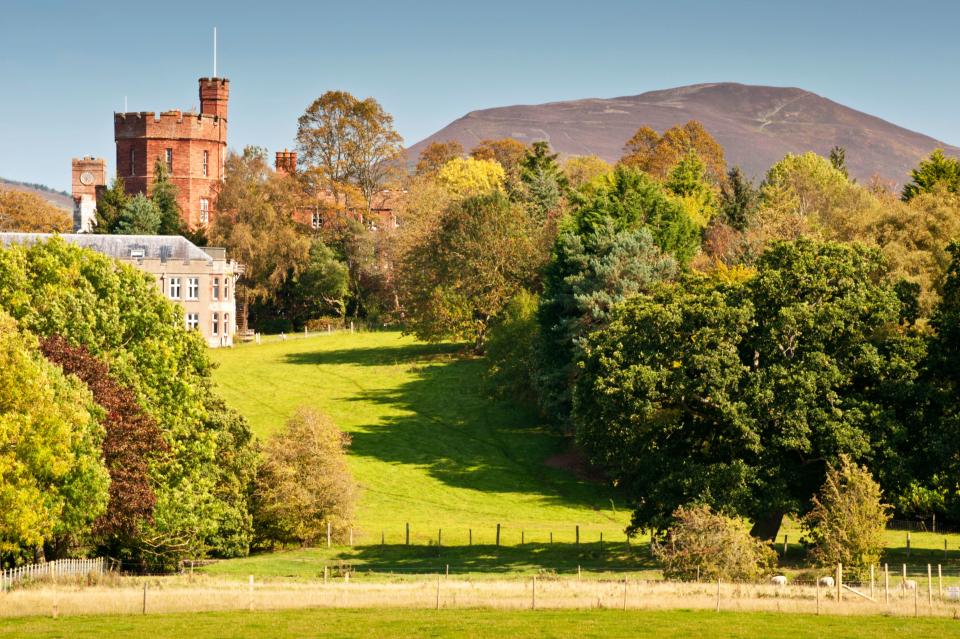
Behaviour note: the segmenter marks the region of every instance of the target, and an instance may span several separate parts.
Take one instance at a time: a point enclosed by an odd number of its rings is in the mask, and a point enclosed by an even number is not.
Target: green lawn
[[[457,637],[522,639],[537,637],[573,637],[611,639],[622,637],[709,637],[724,638],[747,637],[787,637],[794,639],[825,637],[841,637],[848,639],[884,637],[950,637],[960,629],[960,622],[948,619],[873,617],[840,617],[761,613],[718,613],[698,611],[532,611],[428,610],[297,610],[280,612],[228,613],[191,613],[170,615],[74,617],[55,620],[32,618],[0,621],[0,637],[97,637],[122,634],[130,637],[149,636],[153,639],[192,637],[276,638],[295,637]]]
[[[575,568],[581,558],[602,565],[615,561],[611,541],[626,555],[624,529],[630,515],[607,488],[576,479],[572,473],[545,465],[545,460],[566,450],[566,442],[541,424],[536,416],[511,403],[490,400],[483,385],[484,362],[462,355],[459,345],[426,345],[392,331],[295,337],[211,352],[219,367],[213,377],[227,402],[247,417],[257,435],[263,437],[278,429],[299,405],[309,405],[331,416],[352,438],[350,465],[362,490],[352,551],[314,550],[256,557],[219,569],[242,572],[254,564],[258,571],[315,574],[332,557],[347,557],[360,564],[374,564],[385,570],[433,570],[449,562],[455,570],[472,566],[476,569]],[[522,551],[492,548],[499,522],[502,546],[526,545]],[[408,522],[415,550],[403,548]],[[422,547],[439,542],[444,546],[458,546],[457,551]],[[599,534],[604,533],[605,554],[599,555]],[[581,546],[575,544],[576,525],[580,526]]]

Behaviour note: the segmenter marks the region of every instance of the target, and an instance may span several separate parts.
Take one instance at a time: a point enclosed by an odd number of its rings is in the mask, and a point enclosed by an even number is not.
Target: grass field
[[[565,451],[566,442],[541,424],[535,416],[510,402],[490,400],[483,384],[483,361],[465,356],[456,344],[427,345],[395,332],[339,333],[304,338],[297,336],[211,352],[219,366],[214,377],[225,400],[248,418],[257,436],[264,437],[278,429],[299,405],[311,406],[327,414],[353,436],[349,462],[362,490],[353,547],[297,549],[219,563],[205,570],[219,575],[313,578],[345,561],[359,571],[430,573],[450,569],[453,574],[535,573],[544,570],[570,574],[577,570],[626,572],[647,578],[656,572],[642,539],[627,548],[623,531],[630,515],[611,490],[544,463]],[[914,532],[909,561],[905,549],[905,533],[888,531],[886,560],[897,574],[901,563],[909,562],[911,575],[925,574],[926,563],[942,563],[952,584],[960,572],[960,537]],[[788,521],[780,535],[787,534],[792,546],[783,563],[788,569],[801,561],[800,528]],[[406,523],[411,526],[411,546],[404,545]],[[494,546],[497,523],[501,524],[501,547]],[[942,552],[945,538],[951,548],[946,560]],[[574,544],[576,525],[580,525],[580,545]],[[599,539],[602,531],[605,543],[601,553]]]
[[[439,541],[443,546],[467,546],[470,539],[480,548],[463,556],[461,562],[488,564],[486,547],[494,545],[497,524],[501,524],[502,545],[529,544],[522,557],[501,553],[498,566],[540,566],[536,556],[566,555],[558,549],[575,543],[575,526],[580,525],[581,542],[598,545],[601,531],[607,542],[623,542],[629,513],[607,488],[577,479],[571,472],[548,466],[544,461],[566,451],[566,442],[539,422],[536,416],[511,403],[490,400],[483,385],[483,361],[463,356],[458,345],[426,345],[394,332],[337,334],[244,345],[211,353],[219,366],[214,378],[227,402],[247,417],[257,436],[264,437],[279,428],[298,406],[309,405],[329,415],[352,437],[349,465],[362,488],[354,544],[367,547],[377,563],[397,555],[388,546],[405,543],[406,524],[410,523],[412,543],[422,545]],[[424,559],[437,563],[429,556],[410,558],[410,568],[419,568]],[[553,554],[548,546],[553,532]],[[382,538],[388,547],[378,549]]]
[[[614,639],[621,637],[708,637],[723,638],[752,637],[789,637],[793,639],[840,637],[850,639],[883,637],[939,638],[953,636],[960,628],[960,622],[949,619],[923,619],[880,617],[841,617],[767,613],[721,613],[697,611],[494,611],[472,610],[299,610],[279,612],[227,613],[190,613],[169,615],[76,617],[54,620],[45,617],[0,621],[0,637],[28,636],[36,639],[58,637],[149,636],[153,639],[179,639],[183,637],[364,637],[369,639],[383,637],[464,637],[500,639],[519,639],[549,637],[572,637]]]

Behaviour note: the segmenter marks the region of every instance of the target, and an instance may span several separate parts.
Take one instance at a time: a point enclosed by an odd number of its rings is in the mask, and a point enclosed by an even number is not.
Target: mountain
[[[595,154],[612,163],[621,157],[624,144],[640,126],[648,125],[659,132],[692,119],[700,121],[725,149],[728,166],[740,165],[748,175],[761,179],[768,168],[786,154],[813,151],[825,155],[836,145],[845,147],[848,171],[863,182],[875,174],[901,184],[908,179],[910,169],[937,147],[958,156],[960,149],[801,89],[724,83],[711,83],[648,92],[639,95],[606,99],[588,99],[487,109],[471,112],[411,147],[408,156],[415,159],[428,143],[457,140],[468,150],[482,139],[512,137],[525,142],[547,139],[555,150],[565,155]]]
[[[71,196],[64,192],[55,190],[44,185],[20,182],[0,178],[0,190],[12,190],[28,192],[38,196],[55,206],[64,210],[72,213],[73,209],[73,200]]]

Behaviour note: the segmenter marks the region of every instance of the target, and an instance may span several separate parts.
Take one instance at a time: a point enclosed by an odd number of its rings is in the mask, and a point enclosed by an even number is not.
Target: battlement
[[[121,113],[114,113],[114,125],[115,139],[138,138],[194,139],[217,141],[225,139],[226,121],[215,115],[186,112],[179,110],[172,110],[158,113],[150,111]]]
[[[225,78],[214,78],[207,77],[199,79],[199,85],[200,109],[201,113],[213,115],[226,119],[229,96],[229,80]]]

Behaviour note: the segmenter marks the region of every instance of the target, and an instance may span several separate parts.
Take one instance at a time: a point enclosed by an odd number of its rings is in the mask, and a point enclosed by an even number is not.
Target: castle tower
[[[285,150],[283,151],[277,151],[275,157],[275,171],[280,174],[287,175],[292,175],[296,173],[297,157],[297,153],[294,151]]]
[[[214,205],[219,183],[223,180],[227,138],[227,109],[229,93],[229,80],[222,78],[199,78],[201,113],[185,113],[181,111],[114,113],[114,122],[117,157],[117,176],[123,178],[127,194],[150,193],[153,185],[155,165],[158,160],[165,165],[171,181],[177,188],[177,199],[183,221],[192,229],[208,225],[215,214]]]
[[[106,188],[106,163],[104,159],[91,156],[72,159],[72,194],[74,202],[73,217],[74,232],[89,232],[93,230],[98,189]]]

